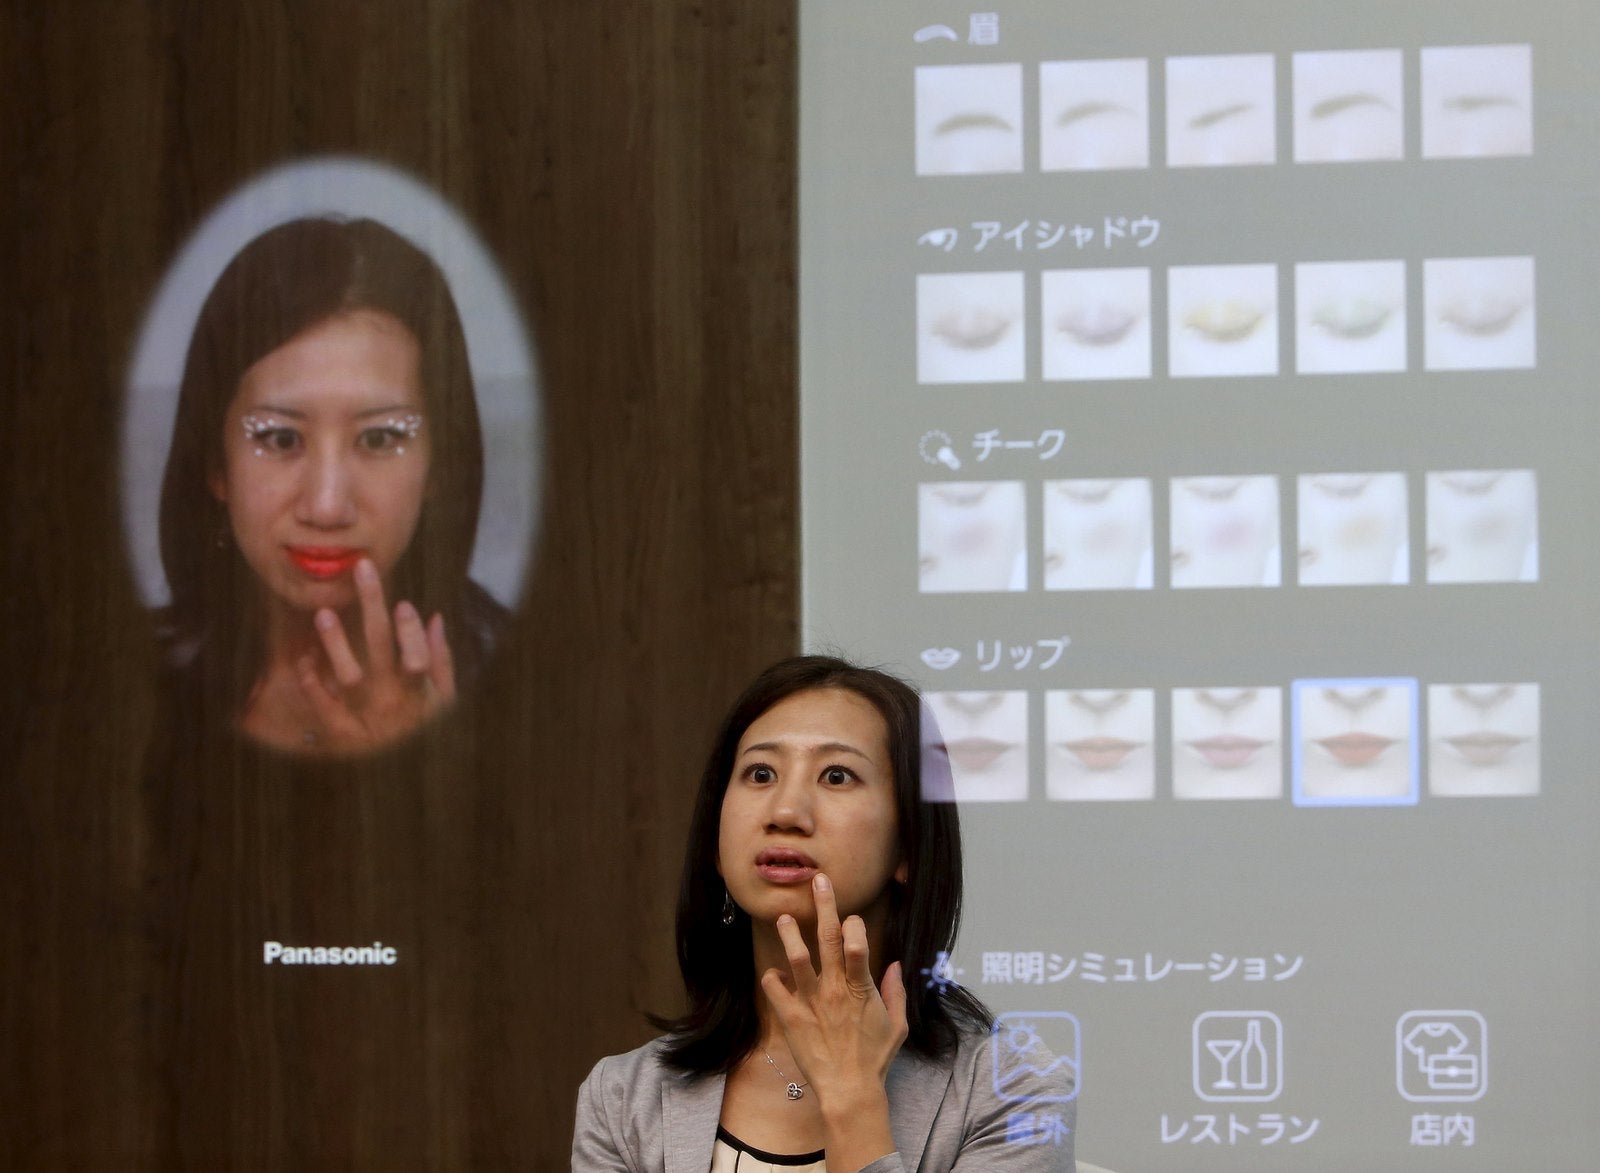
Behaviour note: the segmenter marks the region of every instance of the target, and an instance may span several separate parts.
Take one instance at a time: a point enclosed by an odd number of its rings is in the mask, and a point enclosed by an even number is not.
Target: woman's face
[[[833,882],[840,914],[882,915],[891,879],[904,882],[908,871],[899,848],[897,811],[887,726],[875,706],[859,695],[843,688],[824,688],[795,693],[774,705],[749,726],[740,740],[720,816],[718,869],[734,901],[754,919],[769,923],[785,912],[806,925],[816,921],[811,879],[820,870]]]
[[[386,580],[409,545],[427,492],[431,452],[420,374],[420,346],[414,335],[391,314],[361,308],[323,320],[261,358],[244,373],[224,421],[223,470],[211,476],[210,490],[228,508],[234,541],[275,603],[299,611],[350,606],[356,598],[351,572],[359,558],[369,557]]]

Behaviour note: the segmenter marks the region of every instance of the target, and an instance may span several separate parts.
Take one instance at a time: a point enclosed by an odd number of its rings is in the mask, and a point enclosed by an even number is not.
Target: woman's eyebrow
[[[359,412],[355,418],[362,419],[379,415],[402,413],[420,414],[418,407],[413,403],[403,401],[393,405],[373,408]]]
[[[872,757],[848,743],[833,741],[819,744],[811,748],[821,752],[848,753],[870,762]],[[741,753],[741,757],[754,752],[766,752],[781,751],[790,747],[791,743],[768,741],[747,746]]]
[[[279,415],[299,420],[307,418],[306,412],[296,409],[279,406],[269,403],[250,405],[246,410],[247,414],[270,414]]]
[[[935,126],[932,132],[936,137],[968,129],[995,129],[1009,132],[1015,129],[1008,121],[994,114],[979,112],[971,112],[953,115],[943,120]]]

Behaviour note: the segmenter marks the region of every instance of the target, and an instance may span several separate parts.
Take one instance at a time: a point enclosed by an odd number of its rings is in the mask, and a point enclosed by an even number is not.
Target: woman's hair
[[[665,1048],[669,1063],[694,1072],[730,1071],[758,1042],[757,983],[752,960],[752,929],[749,917],[738,910],[732,925],[722,924],[726,888],[717,869],[721,808],[742,736],[759,717],[790,695],[817,689],[846,689],[871,703],[885,721],[894,786],[899,848],[909,873],[904,885],[891,881],[880,964],[902,961],[907,994],[908,1046],[932,1057],[949,1051],[962,1030],[987,1028],[992,1018],[980,1002],[962,987],[921,979],[924,971],[936,976],[941,953],[949,953],[956,935],[962,895],[962,861],[957,810],[952,802],[925,801],[922,786],[922,705],[916,690],[892,675],[827,656],[802,656],[783,660],[762,673],[734,703],[718,732],[697,791],[676,914],[677,954],[690,1006],[680,1018],[652,1017],[653,1023],[673,1033]]]
[[[473,384],[461,322],[447,283],[430,257],[391,229],[374,221],[309,218],[286,222],[253,239],[220,274],[198,316],[185,364],[161,496],[159,549],[172,597],[163,632],[174,661],[202,663],[224,702],[235,712],[262,666],[260,587],[233,542],[227,509],[208,488],[224,471],[224,418],[245,373],[258,360],[307,330],[342,313],[364,309],[382,311],[401,321],[420,343],[421,385],[432,450],[428,489],[411,542],[396,567],[390,600],[410,599],[424,616],[440,610],[450,617],[475,598],[467,576],[477,524],[483,476],[482,444]]]

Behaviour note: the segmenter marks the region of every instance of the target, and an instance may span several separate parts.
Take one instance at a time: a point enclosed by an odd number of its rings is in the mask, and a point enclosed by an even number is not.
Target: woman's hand
[[[889,1067],[907,1036],[906,997],[899,961],[887,967],[879,990],[872,981],[866,926],[860,917],[852,915],[840,924],[835,896],[828,878],[820,873],[813,879],[820,972],[813,968],[810,952],[793,917],[779,917],[776,927],[786,953],[790,973],[787,979],[778,969],[768,969],[761,977],[761,986],[782,1027],[792,1055],[818,1101],[828,1135],[829,1166],[851,1171],[893,1151],[884,1083]]]
[[[359,604],[366,664],[355,653],[337,613],[328,608],[319,609],[313,621],[334,678],[332,685],[323,678],[313,654],[298,662],[298,682],[320,725],[318,747],[333,752],[356,752],[384,745],[408,734],[455,700],[454,668],[441,614],[435,614],[425,627],[414,605],[403,600],[394,607],[392,624],[379,574],[372,561],[362,558],[353,571]]]

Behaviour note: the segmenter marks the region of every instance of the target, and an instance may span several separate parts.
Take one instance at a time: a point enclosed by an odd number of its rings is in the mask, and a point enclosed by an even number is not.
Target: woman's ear
[[[908,862],[902,859],[893,873],[893,879],[903,885],[908,882],[909,874],[909,867]]]
[[[209,491],[217,501],[223,503],[227,503],[227,484],[224,475],[215,468],[207,472],[206,480]]]

